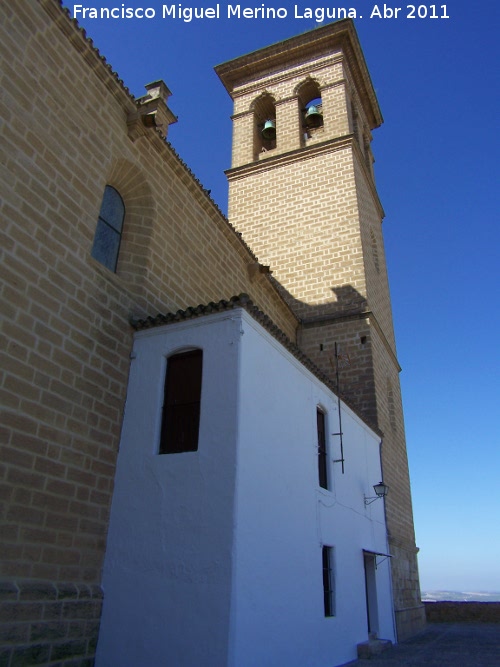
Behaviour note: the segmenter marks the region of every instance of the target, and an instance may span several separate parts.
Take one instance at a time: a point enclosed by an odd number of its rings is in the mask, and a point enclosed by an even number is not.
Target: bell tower
[[[418,631],[424,623],[424,610],[421,604],[399,376],[381,224],[384,214],[375,185],[371,147],[372,133],[383,121],[353,22],[343,19],[217,66],[216,71],[234,102],[232,164],[227,173],[229,184],[229,219],[263,263],[269,265],[284,297],[301,320],[297,338],[300,348],[327,374],[335,378],[337,361],[334,350],[341,350],[343,362],[339,371],[341,396],[383,433],[382,457],[385,483],[390,487],[386,508],[394,590],[394,607],[400,640]],[[348,442],[344,443],[345,466],[349,464]]]

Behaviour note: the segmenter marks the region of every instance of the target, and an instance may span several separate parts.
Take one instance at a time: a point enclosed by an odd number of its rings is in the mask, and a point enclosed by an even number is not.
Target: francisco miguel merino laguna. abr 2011
[[[184,6],[180,4],[162,5],[161,13],[151,7],[130,7],[123,4],[119,7],[90,7],[79,4],[73,5],[73,18],[92,19],[152,19],[156,18],[169,19],[179,19],[185,22],[190,22],[194,19],[284,19],[289,17],[297,19],[314,19],[318,24],[327,19],[357,18],[356,8],[319,7],[313,8],[294,5],[292,15],[290,10],[284,7],[267,7],[263,4],[258,7],[251,7],[238,4],[227,4],[224,11],[219,3],[211,7],[200,7]]]

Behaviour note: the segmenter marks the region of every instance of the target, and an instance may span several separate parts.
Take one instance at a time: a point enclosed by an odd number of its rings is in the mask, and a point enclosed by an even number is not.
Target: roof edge
[[[233,98],[237,82],[247,79],[253,73],[286,64],[294,58],[294,54],[300,52],[304,55],[326,53],[330,52],[334,46],[339,46],[343,51],[360,93],[370,105],[372,130],[383,123],[383,119],[374,88],[354,23],[352,19],[343,19],[322,26],[236,58],[216,66],[215,71],[221,80],[229,95]]]
[[[339,393],[332,379],[319,369],[307,355],[294,343],[288,337],[273,321],[270,317],[256,306],[246,292],[228,299],[199,305],[195,307],[189,307],[184,310],[179,310],[174,313],[158,314],[154,317],[151,316],[145,319],[131,319],[130,324],[137,331],[173,324],[221,312],[239,309],[243,309],[268,332],[309,371],[331,391],[342,400],[347,407],[362,420],[364,424],[382,438],[383,434],[377,425],[367,420],[351,402]]]

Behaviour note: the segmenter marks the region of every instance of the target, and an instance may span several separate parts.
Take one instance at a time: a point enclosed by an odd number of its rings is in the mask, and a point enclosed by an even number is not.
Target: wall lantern
[[[376,496],[372,497],[365,497],[365,505],[369,505],[378,499],[383,498],[387,495],[389,488],[387,485],[381,482],[373,486]]]

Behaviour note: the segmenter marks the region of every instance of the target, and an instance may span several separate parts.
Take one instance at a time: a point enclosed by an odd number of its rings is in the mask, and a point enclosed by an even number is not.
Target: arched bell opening
[[[276,111],[274,98],[269,94],[264,94],[255,101],[253,109],[254,111],[254,154],[256,160],[267,152],[276,148]]]
[[[301,116],[302,137],[304,145],[311,139],[323,133],[323,106],[319,83],[309,78],[298,90],[299,105]]]

